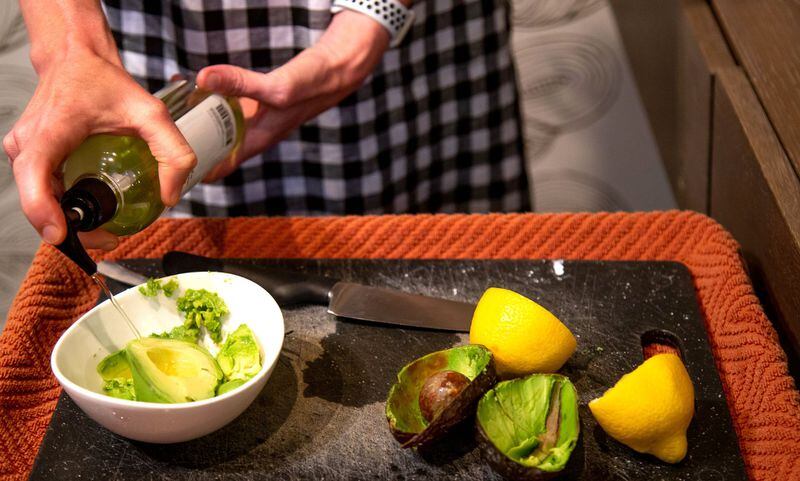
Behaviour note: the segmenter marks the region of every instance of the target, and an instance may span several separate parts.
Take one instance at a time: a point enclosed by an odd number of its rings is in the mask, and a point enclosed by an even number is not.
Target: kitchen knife
[[[97,272],[109,278],[121,283],[133,286],[139,285],[145,283],[148,279],[148,278],[121,265],[114,262],[102,261],[97,264]]]
[[[423,328],[467,332],[469,328],[475,306],[469,303],[424,296],[392,289],[373,287],[300,272],[269,267],[246,265],[224,259],[209,258],[181,252],[168,252],[163,259],[162,264],[165,274],[170,275],[187,272],[208,271],[226,272],[248,278],[265,288],[281,307],[300,304],[328,305],[328,312],[336,316],[363,321]],[[98,266],[100,272],[120,281],[120,272],[127,269],[115,263],[112,273],[104,266]]]

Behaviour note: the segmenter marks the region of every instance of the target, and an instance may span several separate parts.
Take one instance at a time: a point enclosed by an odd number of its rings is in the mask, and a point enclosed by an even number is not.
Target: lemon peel
[[[682,361],[677,355],[669,353],[652,356],[633,371],[625,375],[599,398],[589,402],[588,407],[599,424],[611,437],[640,453],[652,454],[666,463],[678,463],[685,457],[688,447],[686,432],[694,413],[694,387]]]
[[[552,373],[559,370],[576,349],[577,341],[568,328],[553,314],[537,303],[511,290],[492,287],[486,290],[476,306],[470,330],[470,342],[474,344],[482,344],[492,351],[499,376],[506,378],[522,376],[534,373]]]

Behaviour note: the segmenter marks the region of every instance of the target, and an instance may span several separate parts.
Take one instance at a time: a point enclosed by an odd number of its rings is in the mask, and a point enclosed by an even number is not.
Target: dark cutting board
[[[292,268],[368,284],[475,302],[486,287],[499,286],[519,291],[552,310],[578,338],[578,349],[563,370],[575,384],[580,395],[581,438],[570,464],[573,478],[584,480],[746,480],[744,468],[688,271],[682,264],[666,262],[506,261],[257,260],[248,262]],[[467,342],[467,335],[356,323],[332,319],[321,305],[284,309],[287,331],[282,355],[262,394],[244,414],[222,430],[195,441],[171,445],[155,445],[131,441],[112,434],[89,419],[62,393],[34,466],[31,479],[98,480],[121,479],[203,480],[208,479],[420,479],[500,479],[482,460],[472,441],[470,425],[441,442],[433,452],[420,453],[401,449],[390,435],[384,415],[384,400],[399,368],[421,355]],[[689,455],[675,467],[636,453],[604,435],[585,405],[642,362],[641,333],[662,329],[677,336],[696,391],[696,413],[688,432]],[[160,274],[155,261],[129,261],[128,266],[153,277]]]

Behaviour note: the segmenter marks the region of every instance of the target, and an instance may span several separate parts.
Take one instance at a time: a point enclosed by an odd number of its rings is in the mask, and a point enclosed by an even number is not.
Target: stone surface
[[[562,372],[571,378],[579,393],[582,434],[568,469],[575,479],[725,480],[746,479],[723,393],[708,344],[688,271],[681,264],[664,262],[514,261],[367,261],[363,260],[289,261],[257,261],[370,284],[474,302],[488,286],[512,288],[551,309],[576,335],[579,347]],[[152,445],[119,438],[90,420],[62,393],[30,479],[162,479],[179,480],[212,479],[501,479],[480,459],[469,423],[427,453],[401,449],[389,432],[383,411],[385,397],[400,367],[423,354],[467,342],[466,334],[404,329],[330,319],[321,305],[285,309],[287,335],[279,363],[261,395],[243,415],[222,430],[195,441],[173,445]],[[681,464],[673,467],[636,453],[605,436],[585,406],[642,361],[641,334],[654,330],[669,331],[677,339],[696,389],[696,414],[689,431],[689,454]],[[128,265],[157,276],[154,261],[133,261]]]

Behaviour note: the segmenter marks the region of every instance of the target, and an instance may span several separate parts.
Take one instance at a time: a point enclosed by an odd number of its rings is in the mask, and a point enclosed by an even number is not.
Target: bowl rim
[[[268,300],[275,304],[279,315],[281,329],[280,344],[268,364],[266,361],[269,353],[265,352],[260,371],[254,376],[242,385],[221,395],[198,401],[175,403],[161,403],[145,401],[136,401],[117,398],[98,393],[82,386],[72,381],[61,372],[56,361],[56,357],[64,341],[73,330],[77,328],[91,313],[110,303],[108,298],[80,316],[70,327],[61,334],[52,351],[50,358],[50,366],[53,373],[63,388],[68,391],[75,391],[85,397],[112,406],[132,408],[141,408],[147,410],[181,410],[192,409],[217,403],[244,393],[248,388],[261,380],[273,369],[279,358],[285,339],[285,321],[282,310],[270,293],[261,286],[248,278],[226,272],[214,271],[194,271],[161,277],[160,279],[174,278],[192,274],[221,275],[240,279],[255,286],[266,294]],[[115,297],[137,290],[145,283],[128,288]],[[264,344],[256,334],[256,338],[262,348]]]

